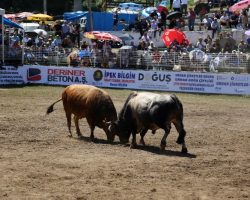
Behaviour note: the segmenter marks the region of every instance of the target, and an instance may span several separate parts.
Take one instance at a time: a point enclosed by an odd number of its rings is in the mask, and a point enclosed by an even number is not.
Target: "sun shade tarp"
[[[23,29],[23,27],[16,23],[4,17],[4,25],[6,25],[17,28]],[[2,16],[0,16],[0,21],[2,21]]]
[[[87,15],[89,13],[87,11],[83,12],[84,11],[79,11],[75,12],[67,12],[63,14],[64,19],[67,20],[76,20],[81,18]]]

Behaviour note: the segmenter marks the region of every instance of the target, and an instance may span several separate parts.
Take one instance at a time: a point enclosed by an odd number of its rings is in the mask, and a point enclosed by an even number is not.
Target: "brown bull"
[[[106,125],[105,121],[113,121],[117,120],[117,113],[112,100],[108,93],[103,90],[93,86],[87,85],[70,85],[64,89],[62,94],[62,98],[53,103],[47,110],[47,114],[53,112],[53,105],[62,100],[64,108],[66,115],[68,128],[69,130],[70,136],[72,136],[71,129],[71,119],[72,113],[74,116],[74,120],[76,128],[76,132],[79,137],[83,136],[82,135],[79,128],[79,119],[86,117],[88,123],[91,130],[91,134],[90,137],[92,141],[94,138],[94,132],[95,126],[102,128],[105,132],[109,141],[113,141],[115,136],[111,134]]]

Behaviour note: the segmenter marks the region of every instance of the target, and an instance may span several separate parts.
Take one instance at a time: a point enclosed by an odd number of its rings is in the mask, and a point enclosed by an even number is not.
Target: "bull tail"
[[[179,111],[181,120],[183,120],[183,106],[181,102],[176,95],[172,94],[172,98],[175,102],[177,106],[178,110]]]
[[[48,114],[54,111],[53,106],[57,103],[62,100],[62,98],[58,100],[52,104],[47,108],[47,110],[46,114]]]

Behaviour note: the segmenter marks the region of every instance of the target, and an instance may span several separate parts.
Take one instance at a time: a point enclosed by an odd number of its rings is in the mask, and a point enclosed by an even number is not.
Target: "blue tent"
[[[108,31],[112,30],[113,26],[113,13],[105,12],[92,12],[93,28],[93,30],[100,31]],[[63,14],[65,20],[75,20],[85,17],[87,18],[86,31],[90,31],[90,15],[88,11],[78,11],[76,12],[67,12]],[[136,18],[137,18],[138,14],[128,14],[123,13],[119,14],[119,19],[125,23],[119,23],[117,29],[118,30],[120,30],[124,29],[125,26],[135,22]]]
[[[23,29],[23,27],[16,23],[4,17],[4,25],[6,25],[17,28]],[[0,15],[0,22],[2,20]]]
[[[76,20],[83,17],[87,15],[88,12],[86,11],[79,11],[75,12],[65,12],[63,15],[64,19],[67,20]]]

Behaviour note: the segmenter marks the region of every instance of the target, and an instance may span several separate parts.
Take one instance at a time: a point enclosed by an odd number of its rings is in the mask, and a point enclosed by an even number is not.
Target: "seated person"
[[[70,35],[67,35],[62,41],[62,47],[65,48],[72,48],[74,46],[72,41],[70,37]]]
[[[142,41],[139,41],[139,43],[137,47],[137,50],[147,50],[148,48],[148,46],[147,46],[145,41],[144,40],[140,40]]]
[[[247,49],[247,44],[242,40],[241,40],[238,46],[238,50],[241,52],[246,53]]]
[[[203,44],[203,39],[201,38],[199,38],[196,44],[196,48],[201,49],[199,50],[205,51],[206,46],[204,42]]]
[[[209,15],[205,15],[205,17],[202,21],[202,25],[203,25],[205,30],[211,30],[211,27],[212,19],[207,16]]]
[[[77,50],[73,50],[68,56],[67,59],[68,66],[72,66],[75,67],[79,65],[80,58],[79,57]]]
[[[229,25],[229,18],[225,12],[224,12],[222,16],[221,15],[219,22],[220,20],[220,25],[223,27],[225,27]]]
[[[247,44],[250,49],[250,36],[247,40]]]

